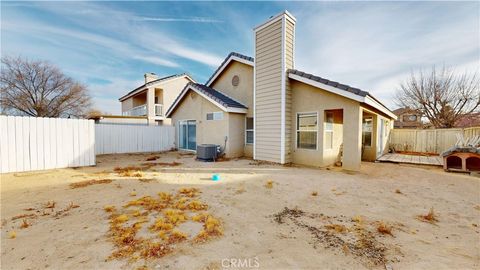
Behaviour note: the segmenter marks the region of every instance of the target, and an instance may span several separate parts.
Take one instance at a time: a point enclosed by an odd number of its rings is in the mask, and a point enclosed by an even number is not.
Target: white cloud
[[[148,21],[169,22],[184,22],[205,23],[222,23],[223,21],[211,18],[205,17],[198,17],[178,18],[158,17],[135,17],[134,20],[143,21]]]

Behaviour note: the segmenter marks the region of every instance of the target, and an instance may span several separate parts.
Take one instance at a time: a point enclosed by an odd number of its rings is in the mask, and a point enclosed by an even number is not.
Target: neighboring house
[[[394,128],[406,128],[410,129],[421,128],[423,127],[423,124],[421,120],[422,114],[422,113],[417,110],[412,109],[408,108],[400,108],[393,111],[393,113],[397,116],[397,120],[394,121]]]
[[[145,83],[118,99],[122,105],[122,115],[123,116],[122,122],[141,123],[161,125],[170,125],[171,121],[165,117],[166,109],[170,107],[175,99],[180,93],[187,83],[194,82],[194,81],[188,74],[180,74],[159,78],[153,73],[148,73],[144,75],[145,79]],[[108,122],[115,122],[107,116],[103,116],[108,119]]]
[[[374,160],[386,151],[387,139],[396,117],[392,112],[367,92],[313,75],[296,70],[294,64],[295,18],[286,11],[255,28],[255,58],[231,52],[205,84],[190,83],[186,86],[166,113],[176,127],[177,148],[194,151],[197,144],[217,144],[225,148],[226,157],[237,157],[244,156],[283,164],[293,163],[317,166],[328,166],[340,162],[345,169],[358,170],[362,160]]]
[[[455,127],[460,128],[477,127],[480,127],[480,112],[473,112],[475,113],[465,114],[464,114],[456,121],[455,126]]]

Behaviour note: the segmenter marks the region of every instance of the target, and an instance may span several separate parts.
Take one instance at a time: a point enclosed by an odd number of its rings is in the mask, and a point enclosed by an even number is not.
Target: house
[[[399,108],[393,111],[393,113],[397,116],[397,120],[394,121],[394,128],[410,128],[408,129],[422,128],[423,124],[421,120],[422,114],[420,111],[414,109],[406,108]]]
[[[103,116],[101,120],[110,122],[121,123],[135,123],[155,125],[170,125],[171,121],[165,117],[165,110],[170,107],[175,99],[180,93],[187,83],[195,82],[190,76],[184,73],[160,78],[153,73],[147,73],[144,75],[145,83],[129,92],[125,95],[119,98],[122,110],[122,116],[118,117]]]
[[[455,127],[460,128],[464,128],[480,126],[480,112],[474,112],[470,113],[461,115],[457,121],[455,123]]]
[[[344,169],[358,170],[362,160],[374,160],[384,153],[389,133],[396,118],[395,114],[367,92],[359,89],[304,72],[295,69],[295,26],[296,20],[289,12],[285,11],[254,28],[255,40],[255,58],[236,53],[230,53],[205,84],[188,83],[166,113],[166,117],[172,117],[172,124],[176,127],[177,147],[182,150],[195,151],[197,144],[219,144],[227,157],[247,156],[255,159],[279,163],[294,163],[321,167],[341,163]]]

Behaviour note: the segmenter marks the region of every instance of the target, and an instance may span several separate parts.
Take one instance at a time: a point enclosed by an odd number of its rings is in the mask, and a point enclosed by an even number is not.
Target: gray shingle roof
[[[200,92],[227,108],[234,108],[247,109],[247,107],[239,102],[212,88],[202,84],[195,83],[189,82],[175,100],[172,105],[168,110],[166,116],[167,114],[167,118],[180,100],[184,95],[186,91],[188,91],[190,87]]]
[[[211,76],[206,82],[205,84],[208,84],[222,67],[224,66],[230,57],[234,56],[239,58],[244,59],[253,63],[254,62],[254,58],[235,52],[231,52],[224,60],[215,71]]]
[[[317,76],[307,73],[294,69],[289,69],[287,72],[290,74],[298,75],[299,76],[312,80],[331,86],[342,90],[347,91],[360,96],[364,97],[368,95],[369,95],[369,93],[358,88],[356,88],[333,81]]]
[[[182,73],[180,74],[176,74],[163,77],[149,82],[138,87],[119,98],[119,100],[120,100],[125,97],[130,95],[135,92],[141,89],[149,86],[159,82],[175,78],[185,76],[185,75],[191,77],[186,73]]]

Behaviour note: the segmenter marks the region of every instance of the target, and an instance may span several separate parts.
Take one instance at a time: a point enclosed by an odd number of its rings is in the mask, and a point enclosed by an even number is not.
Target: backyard
[[[244,159],[226,160],[214,163],[197,162],[192,155],[176,152],[110,155],[97,156],[97,166],[1,175],[1,269],[136,269],[231,269],[246,268],[279,269],[359,268],[374,269],[478,269],[480,265],[480,178],[461,174],[447,173],[437,167],[425,167],[384,163],[363,163],[361,172],[343,171],[337,168],[320,169],[295,166],[284,166]],[[220,181],[211,181],[212,174],[219,174]]]

